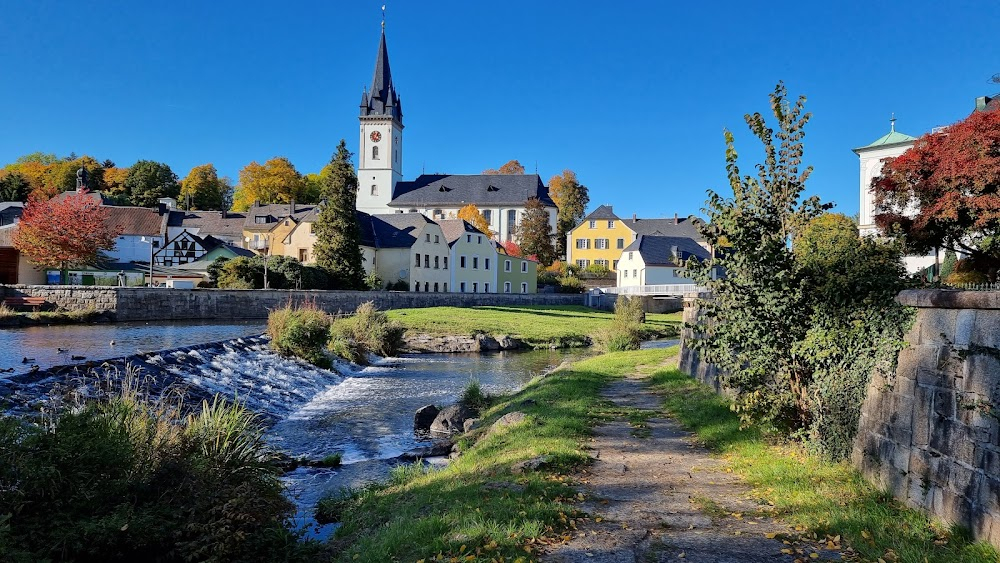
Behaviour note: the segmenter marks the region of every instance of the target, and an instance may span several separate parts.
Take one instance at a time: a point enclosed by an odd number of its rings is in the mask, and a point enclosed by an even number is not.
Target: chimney
[[[289,210],[289,214],[290,216],[294,216],[296,206],[294,197],[290,199]]]
[[[675,225],[679,224],[679,217],[677,213],[675,213],[674,218],[674,223]]]
[[[634,212],[632,218],[633,222],[637,221],[637,216]]]
[[[225,209],[224,208],[221,212],[221,218],[226,219],[227,217],[227,210]]]
[[[157,209],[158,215],[162,216],[163,215],[167,213],[167,211],[168,207],[166,203],[161,202],[157,204]]]

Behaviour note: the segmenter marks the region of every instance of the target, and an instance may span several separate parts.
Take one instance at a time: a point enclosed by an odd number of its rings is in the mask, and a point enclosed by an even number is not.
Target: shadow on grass
[[[664,393],[666,409],[710,448],[722,454],[735,472],[745,477],[759,499],[773,505],[777,514],[790,524],[801,526],[822,536],[839,535],[865,560],[929,562],[994,562],[1000,560],[1000,553],[988,544],[971,542],[967,535],[931,522],[925,515],[903,506],[890,495],[871,486],[846,462],[835,463],[806,454],[800,446],[771,440],[756,427],[742,428],[736,414],[729,409],[729,401],[676,369],[661,369],[652,374],[650,380],[654,388]]]

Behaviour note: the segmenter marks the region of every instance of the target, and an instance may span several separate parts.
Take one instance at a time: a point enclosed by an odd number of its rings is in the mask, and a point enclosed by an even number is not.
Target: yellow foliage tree
[[[217,171],[212,163],[193,167],[182,183],[180,193],[180,198],[186,209],[209,210],[217,210],[222,208],[223,203],[225,186],[218,176]]]
[[[104,191],[110,198],[121,199],[127,198],[128,194],[125,186],[125,182],[128,176],[129,168],[117,167],[104,169],[103,184],[104,182]]]
[[[276,157],[267,161],[262,165],[254,161],[239,171],[239,183],[234,194],[233,209],[237,211],[245,211],[256,201],[263,203],[288,203],[293,199],[300,200],[306,188],[306,180],[286,157]]]
[[[488,175],[513,174],[522,175],[525,173],[525,167],[517,160],[510,160],[498,169],[488,169],[483,171],[483,174]]]
[[[492,238],[494,234],[489,228],[489,224],[483,215],[475,204],[468,204],[459,210],[457,217],[463,219],[472,225],[478,230]]]

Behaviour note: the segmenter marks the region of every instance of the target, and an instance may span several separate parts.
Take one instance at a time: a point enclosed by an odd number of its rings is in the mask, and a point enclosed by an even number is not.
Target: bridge
[[[637,296],[664,297],[681,297],[686,294],[693,293],[700,293],[708,291],[707,288],[693,284],[664,284],[660,285],[627,286],[599,288],[602,292],[616,295]]]

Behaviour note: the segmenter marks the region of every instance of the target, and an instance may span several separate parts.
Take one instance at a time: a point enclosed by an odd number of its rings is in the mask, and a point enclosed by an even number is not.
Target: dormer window
[[[267,224],[269,221],[267,216],[256,216],[255,219],[255,224]]]
[[[375,160],[379,159],[379,147],[377,146],[373,146],[372,149],[372,159]]]
[[[487,191],[490,192],[494,192],[498,191],[499,188],[496,187],[492,185],[490,185],[487,187]]]

